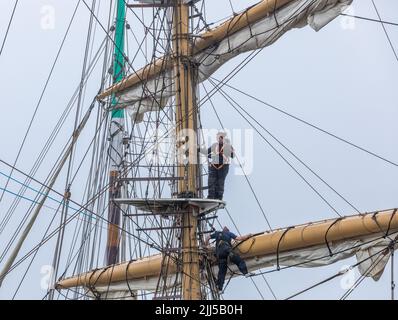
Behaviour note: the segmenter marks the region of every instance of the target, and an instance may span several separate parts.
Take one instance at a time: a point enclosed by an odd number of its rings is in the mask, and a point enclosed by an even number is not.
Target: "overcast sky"
[[[317,33],[308,27],[291,31],[270,47],[265,49],[238,74],[230,83],[242,90],[335,134],[397,163],[398,157],[396,120],[398,116],[398,63],[380,24],[356,19],[338,18]],[[77,1],[20,0],[4,51],[0,57],[1,80],[0,159],[13,162]],[[363,212],[398,207],[397,190],[398,168],[340,142],[241,95],[227,90],[241,105],[323,178]],[[273,228],[337,217],[335,213],[255,134],[253,168],[249,178]],[[18,165],[21,170],[28,171],[77,85],[80,78],[89,13],[86,7],[81,6],[44,97]],[[227,178],[225,198],[228,208],[242,233],[266,231],[267,225],[244,177],[231,173]],[[339,271],[342,266],[354,263],[353,258],[329,266],[315,269],[291,269],[266,276],[278,299],[282,299]],[[46,293],[40,287],[41,267],[52,262],[52,250],[50,245],[38,255],[17,298],[41,298]],[[351,296],[355,299],[388,299],[390,295],[390,264],[378,283],[367,278]],[[217,94],[213,99],[226,128],[233,129],[251,127]],[[261,299],[249,279],[231,280],[224,298]],[[338,278],[300,296],[305,299],[338,299],[345,292]],[[313,183],[341,214],[348,215],[356,212],[299,166],[300,172]],[[231,11],[228,0],[208,1],[207,19],[211,22],[229,15]],[[393,0],[375,0],[381,16],[386,21],[398,22],[398,2]],[[73,121],[69,121],[63,130],[64,136],[53,150],[46,163],[36,177],[43,180],[71,130]],[[354,0],[351,10],[352,14],[377,19],[371,0]],[[1,0],[0,5],[0,39],[2,40],[14,4],[14,0]],[[15,290],[16,281],[21,278],[22,268],[9,277],[0,291],[0,298],[10,298]],[[201,115],[206,128],[219,128],[218,122],[210,106],[206,104]],[[87,106],[98,89],[100,68],[93,76],[87,91]],[[54,28],[43,30],[43,10],[55,9]],[[34,228],[24,252],[36,243],[44,228],[40,225]],[[398,27],[385,25],[394,47],[398,50]],[[240,58],[227,64],[214,75],[220,79],[239,63]],[[265,299],[273,298],[260,276],[256,281]],[[236,11],[257,1],[231,1]],[[9,207],[11,196],[0,204],[0,216]],[[102,21],[106,21],[107,0],[99,12]],[[219,216],[223,224],[232,224],[223,211]],[[18,222],[24,213],[22,206],[16,213]],[[10,230],[0,236],[0,241],[6,240]],[[104,33],[98,28],[98,39],[103,39]],[[56,188],[62,193],[63,187],[61,182]],[[7,172],[8,168],[0,166],[1,172]],[[4,186],[4,178],[0,178],[0,187]],[[49,215],[40,221],[49,221]],[[17,185],[12,185],[13,190],[17,191]],[[129,49],[135,50],[132,42]]]

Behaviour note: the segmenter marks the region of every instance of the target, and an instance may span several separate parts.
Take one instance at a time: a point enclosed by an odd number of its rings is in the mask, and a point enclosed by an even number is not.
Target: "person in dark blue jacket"
[[[218,261],[218,265],[219,269],[216,283],[219,290],[222,291],[228,267],[228,259],[235,264],[236,264],[239,269],[243,275],[247,276],[247,275],[251,276],[252,274],[248,272],[247,267],[245,262],[237,253],[233,252],[232,247],[231,240],[242,241],[246,240],[253,235],[249,234],[244,236],[237,236],[233,233],[229,231],[228,227],[224,227],[222,231],[216,231],[209,236],[206,240],[206,245],[208,245],[210,239],[215,239],[216,243],[216,249],[215,253]]]

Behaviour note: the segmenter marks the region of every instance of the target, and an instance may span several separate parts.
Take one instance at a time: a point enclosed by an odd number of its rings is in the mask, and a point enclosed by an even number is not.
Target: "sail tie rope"
[[[325,234],[325,242],[329,252],[330,257],[334,256],[333,255],[333,253],[330,247],[329,242],[327,238],[329,232],[332,227],[338,222],[344,219],[344,217],[340,217],[338,218],[331,223],[327,230]]]
[[[279,259],[279,254],[280,244],[282,240],[287,233],[289,231],[291,231],[289,230],[296,228],[293,226],[288,227],[285,231],[284,231],[279,240],[277,246],[277,253],[276,251],[277,257],[277,269],[279,272],[280,268]]]
[[[92,292],[96,300],[100,300],[101,296],[101,295],[95,288],[95,284],[98,279],[102,274],[105,271],[102,271],[93,285],[91,283],[92,278],[97,271],[101,269],[97,268],[95,268],[92,272],[92,273],[89,278],[88,284],[87,285],[88,289]]]
[[[136,298],[136,295],[131,288],[129,282],[128,275],[128,271],[129,267],[132,262],[137,261],[135,260],[130,260],[127,265],[126,268],[125,279],[126,277],[126,283],[129,290],[130,294],[132,298]]]
[[[275,1],[274,4],[273,14],[274,18],[277,28],[281,27],[280,26],[280,25],[277,19],[276,12],[277,1]]]
[[[397,209],[394,209],[394,210],[390,218],[387,230],[386,231],[384,238],[388,237],[389,232],[391,227],[391,223],[397,211]]]
[[[389,237],[389,231],[390,233],[392,219],[393,219],[396,213],[397,209],[394,209],[394,210],[390,218],[388,226],[386,232],[383,237],[384,239],[387,238],[392,241],[394,240]],[[377,220],[377,214],[379,214],[379,211],[376,211],[372,216],[372,218],[375,222],[379,228],[381,232],[383,232],[383,228],[382,228]]]
[[[228,24],[227,30],[226,37],[228,41],[228,52],[232,52],[230,42],[230,35],[232,35],[233,33],[230,34],[231,30],[233,30],[234,26],[239,23],[240,19],[244,16],[243,15],[239,15],[236,20],[237,21],[233,21],[235,20],[235,18],[231,19]],[[232,22],[234,22],[234,23],[235,24],[231,26]]]
[[[252,26],[249,18],[248,11],[245,12],[246,19],[250,34],[250,38],[251,38],[255,37],[254,33],[253,35]]]
[[[233,246],[233,250],[238,248],[238,246],[239,246],[243,243],[249,240],[250,238],[252,241],[249,248],[246,252],[244,252],[239,249],[238,249],[240,253],[245,254],[249,252],[253,246],[255,242],[255,238],[253,238],[257,235],[264,234],[262,233],[257,233],[252,235],[246,239],[242,241],[241,241],[235,245]]]
[[[375,222],[376,223],[380,230],[380,232],[384,232],[382,227],[380,225],[377,219],[377,215],[381,212],[377,211],[372,215],[372,218]],[[389,236],[388,238],[391,240],[392,240]],[[386,238],[384,235],[383,238]]]

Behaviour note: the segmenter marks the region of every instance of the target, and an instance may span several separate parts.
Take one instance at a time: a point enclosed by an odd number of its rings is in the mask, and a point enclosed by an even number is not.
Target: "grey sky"
[[[266,48],[237,75],[230,83],[236,87],[387,158],[398,163],[396,120],[398,116],[398,65],[380,24],[356,19],[354,28],[346,29],[347,23],[339,17],[317,33],[308,27],[291,31],[270,47]],[[21,0],[0,63],[1,76],[0,159],[13,162],[75,5],[76,1]],[[350,147],[228,89],[241,105],[312,168],[363,212],[398,207],[397,192],[398,168]],[[255,135],[254,169],[249,178],[273,227],[282,227],[336,217],[335,213],[321,201],[259,137]],[[79,81],[89,14],[88,10],[82,5],[58,63],[18,165],[20,169],[28,171]],[[226,198],[228,208],[242,233],[266,231],[267,226],[244,178],[230,174],[227,179]],[[278,298],[284,298],[339,271],[342,266],[355,262],[351,259],[330,266],[314,269],[293,269],[273,273],[266,277]],[[46,293],[40,287],[42,265],[51,264],[53,245],[49,244],[39,253],[17,298],[40,298]],[[377,282],[367,278],[351,296],[356,299],[389,299],[390,265],[388,265],[382,278]],[[248,124],[232,109],[221,96],[216,95],[213,100],[227,128],[249,128]],[[233,279],[227,289],[225,298],[238,299],[260,299],[249,279]],[[344,292],[339,278],[301,296],[306,299],[338,299]],[[298,166],[299,170],[305,174],[342,215],[355,214],[353,210]],[[36,177],[44,181],[49,166],[65,143],[73,124],[72,116],[46,163]],[[208,1],[208,21],[214,21],[230,14],[229,2],[225,0]],[[383,20],[397,22],[398,3],[393,0],[375,0]],[[353,0],[353,14],[377,19],[371,0]],[[0,298],[11,298],[24,267],[8,277],[0,293]],[[42,7],[48,5],[55,7],[55,30],[41,29]],[[0,39],[2,39],[14,1],[4,0],[0,2]],[[51,210],[42,218],[24,247],[25,251],[38,241],[51,214]],[[204,125],[209,128],[218,127],[217,120],[210,106],[205,105],[202,114]],[[86,106],[98,90],[100,68],[96,70],[87,89]],[[238,58],[220,69],[214,76],[220,80],[243,58]],[[398,51],[398,26],[386,26],[393,44]],[[259,276],[256,281],[265,299],[273,299],[263,280]],[[258,1],[232,1],[236,10]],[[9,207],[11,196],[0,203],[1,213]],[[106,22],[107,2],[101,7],[100,18]],[[225,213],[219,214],[222,223],[232,225]],[[0,236],[0,241],[5,241],[10,234],[11,229]],[[103,30],[97,29],[98,41],[104,37]],[[85,146],[90,138],[89,131],[82,139]],[[22,216],[25,206],[21,206],[16,212]],[[64,187],[60,182],[56,187],[61,193]],[[8,168],[0,166],[1,172],[7,172]],[[4,179],[0,177],[0,186],[4,187]],[[134,52],[133,40],[129,48]]]

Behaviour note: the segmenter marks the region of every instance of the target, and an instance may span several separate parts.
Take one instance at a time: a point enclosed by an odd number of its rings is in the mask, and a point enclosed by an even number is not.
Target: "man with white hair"
[[[209,191],[208,192],[208,199],[216,199],[223,200],[224,188],[225,180],[229,170],[230,159],[234,158],[234,152],[233,148],[230,143],[229,139],[226,138],[226,132],[218,132],[217,137],[217,142],[207,149],[207,154],[209,161],[208,184]]]

